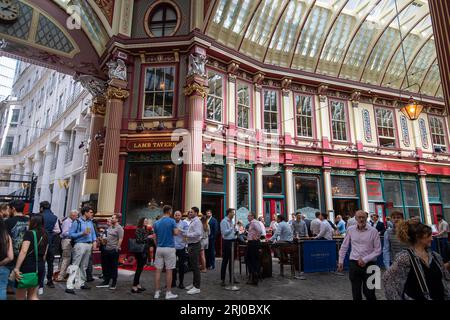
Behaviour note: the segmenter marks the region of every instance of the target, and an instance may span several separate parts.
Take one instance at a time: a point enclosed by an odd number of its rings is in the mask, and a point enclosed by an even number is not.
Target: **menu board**
[[[356,184],[355,179],[356,178],[352,177],[332,176],[332,192],[333,196],[346,196],[355,197],[356,195]]]
[[[378,180],[367,180],[367,191],[369,200],[383,200],[381,184],[382,183]]]

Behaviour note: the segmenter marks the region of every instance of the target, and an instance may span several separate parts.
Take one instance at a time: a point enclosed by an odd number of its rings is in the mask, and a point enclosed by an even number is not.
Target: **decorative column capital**
[[[92,104],[90,108],[92,114],[97,115],[104,116],[106,113],[106,99],[102,96],[98,96],[93,99]]]
[[[253,80],[255,87],[255,89],[257,92],[261,92],[262,88],[262,84],[266,74],[259,72],[258,73],[254,75]]]
[[[109,86],[107,89],[106,94],[107,98],[110,99],[124,100],[128,98],[129,96],[129,91],[124,89],[113,86]]]
[[[281,82],[282,91],[282,95],[285,97],[289,96],[290,90],[291,92],[291,87],[292,79],[287,77],[284,77]]]
[[[354,90],[351,94],[351,101],[353,109],[358,107],[361,96],[361,92],[357,90]]]
[[[207,85],[207,81],[205,77],[194,74],[193,74],[186,79],[186,85],[184,88],[184,95],[190,97],[188,96],[193,96],[195,95],[200,96],[205,99],[208,93],[209,89]]]
[[[233,60],[227,66],[228,78],[229,82],[236,83],[237,73],[237,72],[239,68],[239,63]]]
[[[326,102],[328,90],[328,85],[324,84],[322,84],[318,87],[318,91],[319,97],[320,102]]]

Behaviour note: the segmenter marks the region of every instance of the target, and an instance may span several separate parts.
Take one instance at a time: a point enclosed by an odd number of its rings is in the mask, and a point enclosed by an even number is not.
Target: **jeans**
[[[221,269],[221,280],[225,282],[227,264],[229,267],[230,283],[231,281],[232,272],[231,269],[231,265],[233,262],[231,255],[232,247],[234,244],[234,240],[223,240],[223,248],[222,255],[223,257]]]
[[[173,269],[173,274],[172,287],[176,287],[177,275],[178,272],[179,276],[179,285],[183,285],[185,269],[186,256],[186,252],[184,248],[182,249],[178,249],[176,250],[177,264],[177,268]]]
[[[50,241],[47,252],[46,256],[47,268],[47,282],[51,282],[53,281],[54,265],[54,246],[53,241],[54,237],[50,237]]]
[[[118,272],[118,266],[119,252],[116,250],[106,250],[105,248],[105,257],[106,259],[104,263],[105,267],[105,269],[103,273],[103,279],[104,283],[109,283],[111,279],[113,281],[112,282],[111,286],[115,287],[117,282]]]
[[[6,300],[7,298],[6,290],[7,290],[8,279],[10,274],[10,269],[4,266],[0,266],[0,300]]]
[[[199,242],[197,243],[188,245],[189,262],[193,271],[193,284],[195,288],[199,289],[201,280],[199,263],[199,259],[201,247],[201,243]]]
[[[137,261],[137,265],[135,275],[134,274],[133,286],[136,286],[140,284],[140,277],[147,260],[147,254],[145,253],[137,253],[136,252],[135,257]]]
[[[375,289],[369,289],[367,285],[367,279],[371,275],[367,273],[367,269],[370,265],[374,265],[376,262],[368,262],[364,267],[360,267],[356,260],[350,260],[349,265],[349,277],[351,282],[353,301],[362,301],[362,295],[361,290],[362,290],[367,300],[372,301],[376,301]]]
[[[247,253],[247,259],[248,269],[251,275],[252,274],[259,273],[259,268],[260,270],[259,263],[259,255],[260,241],[258,240],[250,240],[249,242],[248,240]]]
[[[73,254],[72,265],[76,266],[79,270],[80,278],[80,285],[83,286],[86,280],[86,271],[92,251],[92,244],[84,243],[78,243],[74,245]],[[67,289],[74,289],[74,286],[76,275],[77,274],[73,273],[69,277],[67,281]]]
[[[207,268],[215,268],[215,237],[209,237],[209,241],[208,248],[205,253],[206,255],[206,264]]]

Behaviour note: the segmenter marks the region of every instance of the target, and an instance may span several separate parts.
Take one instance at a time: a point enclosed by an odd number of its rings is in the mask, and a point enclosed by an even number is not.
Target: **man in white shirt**
[[[321,220],[320,218],[321,214],[318,210],[315,214],[316,218],[311,221],[310,230],[313,236],[317,236],[320,232]]]
[[[266,236],[266,227],[264,221],[264,217],[261,215],[258,219],[259,222],[261,227],[261,236],[267,237]]]
[[[319,234],[314,238],[317,240],[332,240],[333,238],[333,229],[327,219],[328,218],[328,214],[326,213],[322,213],[321,216],[321,222]]]

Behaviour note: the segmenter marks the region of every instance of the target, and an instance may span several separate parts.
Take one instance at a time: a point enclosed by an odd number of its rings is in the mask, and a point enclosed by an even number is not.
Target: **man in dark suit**
[[[210,232],[208,245],[208,249],[206,249],[206,265],[209,270],[215,269],[215,240],[217,236],[219,227],[218,221],[212,216],[212,212],[209,208],[206,212],[207,217],[209,226],[210,228]]]
[[[53,275],[54,267],[53,269],[54,259],[54,242],[58,233],[59,232],[55,232],[59,227],[58,219],[56,215],[51,211],[51,204],[47,201],[41,201],[40,204],[40,211],[39,215],[42,215],[44,222],[44,228],[47,233],[48,237],[48,244],[49,244],[46,256],[47,268],[47,286],[51,288],[55,288],[53,281]],[[43,279],[41,279],[39,284],[40,288],[43,288]]]
[[[378,220],[378,214],[372,214],[371,216],[370,225],[375,228],[376,228],[379,233],[380,236],[383,236],[386,230],[385,227],[384,223]]]

